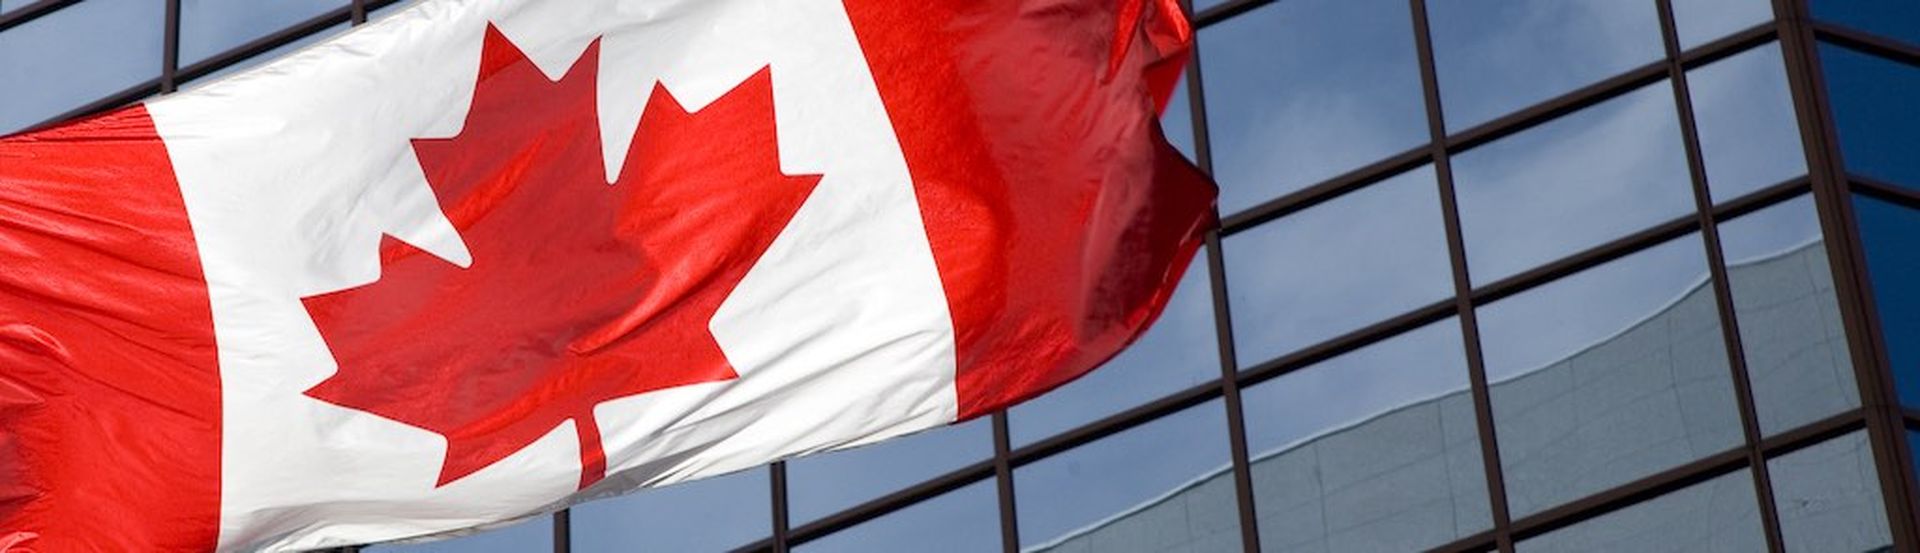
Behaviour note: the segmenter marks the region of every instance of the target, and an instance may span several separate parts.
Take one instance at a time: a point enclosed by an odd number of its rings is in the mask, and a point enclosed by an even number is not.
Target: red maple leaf
[[[462,130],[452,138],[414,139],[413,148],[442,209],[471,252],[471,265],[464,268],[390,237],[382,238],[380,278],[373,283],[302,300],[338,363],[336,374],[305,392],[308,396],[442,434],[448,443],[437,486],[460,479],[526,447],[568,420],[575,422],[582,456],[581,489],[604,477],[606,462],[592,408],[605,401],[672,387],[730,379],[738,376],[707,327],[717,309],[793,216],[819,180],[819,175],[787,176],[778,167],[770,74],[765,68],[694,114],[656,83],[616,183],[606,183],[595,97],[599,42],[590,45],[560,81],[551,81],[500,32],[488,26],[472,105]]]

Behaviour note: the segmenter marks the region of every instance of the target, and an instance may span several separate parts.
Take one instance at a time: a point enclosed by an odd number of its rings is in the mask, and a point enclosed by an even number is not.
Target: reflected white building
[[[1510,493],[1521,481],[1561,504],[1562,489],[1602,489],[1674,466],[1671,458],[1692,459],[1731,449],[1741,442],[1740,429],[1704,412],[1737,413],[1722,338],[1714,321],[1715,298],[1705,274],[1698,283],[1632,325],[1557,362],[1491,385],[1501,429],[1497,436]],[[1263,550],[1297,552],[1403,552],[1481,530],[1488,504],[1470,393],[1464,388],[1379,413],[1254,456],[1250,460]],[[1750,337],[1748,370],[1755,393],[1776,398],[1761,418],[1802,423],[1834,415],[1853,383],[1823,243],[1815,240],[1772,255],[1729,265],[1743,337]],[[1652,501],[1520,542],[1520,551],[1765,551],[1751,478],[1744,469]],[[1815,485],[1790,487],[1776,474],[1774,496],[1791,542],[1827,551],[1884,551],[1890,548],[1870,450],[1864,438],[1836,440],[1774,461],[1815,465],[1829,474]],[[1024,551],[1036,552],[1221,551],[1213,542],[1237,543],[1240,529],[1231,522],[1234,490],[1231,467],[1220,467],[1150,501]],[[1653,524],[1607,525],[1615,516],[1664,519]]]

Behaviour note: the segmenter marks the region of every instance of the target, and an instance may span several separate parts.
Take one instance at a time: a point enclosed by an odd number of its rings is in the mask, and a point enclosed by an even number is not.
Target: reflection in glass
[[[553,531],[552,515],[539,515],[512,523],[507,526],[483,531],[470,535],[437,541],[397,544],[385,544],[370,546],[363,549],[366,553],[521,553],[551,551]]]
[[[1694,211],[1694,200],[1671,89],[1664,81],[1462,153],[1452,159],[1468,263],[1475,284],[1484,284]],[[1527,2],[1514,5],[1553,4],[1548,2]]]
[[[1640,553],[1737,553],[1767,550],[1751,474],[1744,469],[1517,543],[1515,550],[1521,553],[1628,551]],[[1822,551],[1841,551],[1836,549],[1812,549]]]
[[[787,482],[792,524],[802,524],[973,463],[989,459],[993,454],[990,418],[983,417],[957,426],[942,427],[909,436],[847,450],[804,457],[789,462]]]
[[[1213,400],[1014,470],[1019,533],[1024,551],[1093,551],[1117,553],[1168,551],[1231,552],[1242,551],[1222,400]]]
[[[1203,254],[1192,261],[1163,313],[1141,338],[1103,366],[1038,398],[1009,409],[1010,438],[1015,448],[1221,376],[1208,264]]]
[[[1237,355],[1243,366],[1251,366],[1300,348],[1451,296],[1453,287],[1434,170],[1429,166],[1413,170],[1227,238],[1224,245]]]
[[[1725,36],[1773,20],[1773,12],[1770,0],[1671,0],[1681,49],[1690,49]]]
[[[1892,541],[1870,445],[1864,430],[1770,460],[1768,466],[1783,537],[1787,551],[1891,551]]]
[[[388,15],[401,11],[405,8],[412,6],[416,2],[404,1],[397,1],[371,11],[367,15],[367,20],[369,23],[379,21]]]
[[[250,41],[273,33],[331,10],[348,6],[347,0],[182,0],[181,8],[180,64],[184,67]]]
[[[1915,464],[1915,468],[1916,472],[1920,472],[1920,429],[1913,428],[1909,428],[1907,434],[1911,458]]]
[[[1915,44],[1920,44],[1920,4],[1909,0],[1812,0],[1811,11],[1816,18]]]
[[[74,4],[25,24],[0,33],[0,117],[0,135],[14,132],[160,76],[164,2],[145,0],[98,0]]]
[[[1291,0],[1270,4],[1201,31],[1199,36],[1214,175],[1221,185],[1220,210],[1228,215],[1424,143],[1429,139],[1408,4],[1405,0]]]
[[[1723,202],[1806,173],[1806,163],[1786,76],[1784,63],[1778,43],[1771,43],[1688,72],[1688,83],[1711,194],[1715,202]]]
[[[1902,404],[1911,407],[1920,406],[1920,211],[1862,195],[1855,200],[1855,211],[1867,261],[1867,267],[1883,339],[1894,375],[1895,387]]]
[[[1169,99],[1167,107],[1161,115],[1160,121],[1168,141],[1190,160],[1197,159],[1194,144],[1195,134],[1192,123],[1191,107],[1189,103],[1187,79],[1183,75],[1177,82]]]
[[[1448,131],[1466,129],[1614,75],[1664,58],[1664,53],[1655,1],[1589,0],[1517,1],[1509,0],[1438,0],[1428,2],[1434,56]]]
[[[198,86],[213,82],[228,75],[238,73],[257,66],[277,60],[315,43],[322,41],[344,32],[351,28],[347,22],[332,26],[289,43],[245,59],[193,80],[187,88]]]
[[[884,553],[907,552],[934,553],[960,553],[998,551],[1002,544],[995,481],[988,479],[909,506],[794,548],[797,553]]]
[[[1251,469],[1263,551],[1412,551],[1432,548],[1491,527],[1489,500],[1458,319],[1449,318],[1243,390]]]
[[[1719,231],[1747,369],[1761,432],[1769,436],[1851,409],[1860,402],[1833,285],[1831,269],[1811,196],[1803,196],[1720,224]]]
[[[1920,156],[1916,156],[1911,146],[1913,137],[1920,132],[1920,112],[1913,100],[1920,92],[1920,68],[1845,48],[1822,43],[1818,48],[1826,81],[1835,124],[1839,135],[1843,157],[1849,171],[1920,191]]]
[[[1477,313],[1511,515],[1518,518],[1734,447],[1743,441],[1714,294],[1708,284],[1702,244],[1697,234],[1676,239],[1477,309]]]
[[[571,518],[572,550],[577,553],[625,552],[633,550],[636,544],[644,544],[649,551],[718,551],[732,549],[769,536],[772,528],[769,471],[763,466],[731,474],[640,491],[627,496],[598,500],[573,506]]]

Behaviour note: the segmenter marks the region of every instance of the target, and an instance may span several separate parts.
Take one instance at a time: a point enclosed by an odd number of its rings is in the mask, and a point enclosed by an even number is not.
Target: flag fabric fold
[[[297,550],[454,534],[591,499],[871,442],[986,415],[1070,381],[1117,353],[1153,322],[1212,222],[1214,187],[1161,137],[1157,122],[1193,36],[1172,0],[712,0],[420,0],[379,21],[233,77],[123,110],[0,140],[0,548],[6,552]]]

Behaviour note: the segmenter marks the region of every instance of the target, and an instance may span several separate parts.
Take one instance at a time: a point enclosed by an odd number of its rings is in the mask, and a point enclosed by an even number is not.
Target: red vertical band
[[[1190,36],[1184,21],[1162,1],[1126,3],[1114,0],[991,1],[969,0],[897,1],[849,0],[848,11],[905,156],[956,330],[960,418],[979,416],[1039,394],[1076,377],[1116,354],[1159,314],[1211,220],[1215,191],[1210,182],[1166,144],[1157,126],[1158,102],[1171,88]]]
[[[220,388],[208,292],[181,195],[164,146],[144,108],[137,107],[75,124],[0,140],[0,548],[9,551],[204,551],[214,549],[219,534]]]

